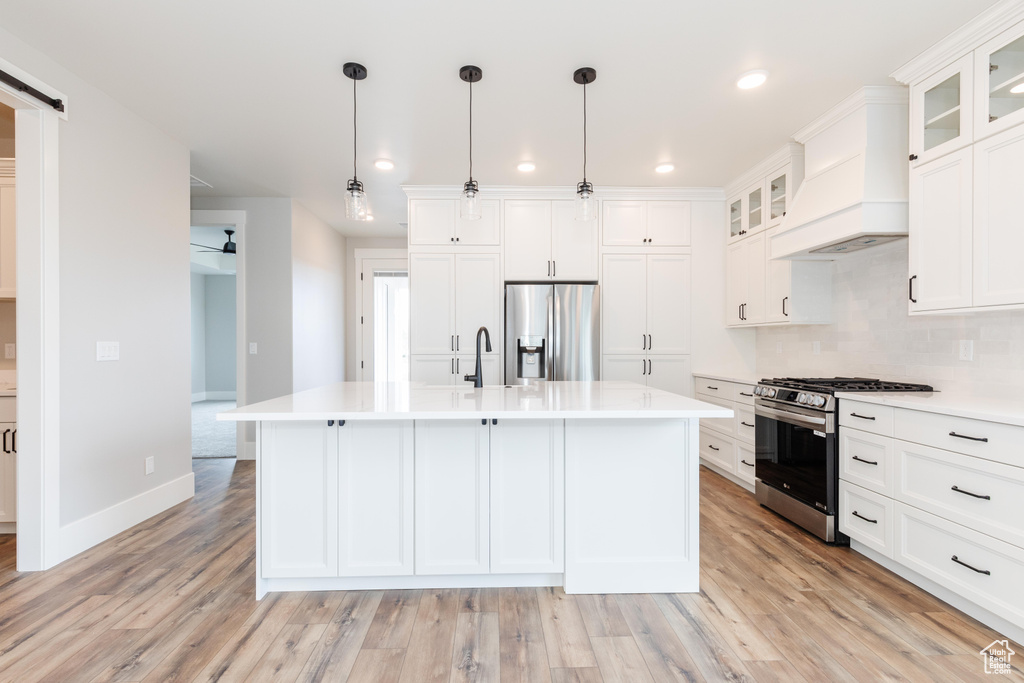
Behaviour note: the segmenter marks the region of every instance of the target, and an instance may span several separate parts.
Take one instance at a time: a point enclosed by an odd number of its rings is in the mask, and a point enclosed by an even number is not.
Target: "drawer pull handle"
[[[715,451],[720,451],[720,449],[719,448],[709,444],[709,448]]]
[[[753,397],[753,394],[751,393],[740,392],[738,393],[742,396],[749,397]]]
[[[741,420],[741,425],[752,428],[756,426],[755,425],[747,423],[748,422],[742,421]]]
[[[875,466],[879,465],[877,461],[872,461],[864,459],[854,455],[852,459],[863,463]]]
[[[705,387],[710,390],[718,390],[718,387],[710,386]]]
[[[958,559],[957,555],[953,555],[950,559],[954,562],[970,569],[975,572],[986,575],[991,575],[991,571],[987,570],[982,570],[972,566]]]
[[[949,436],[978,442],[982,442],[986,443],[989,441],[987,437],[975,437],[964,435],[958,434],[953,431],[949,432]]]
[[[754,467],[754,464],[747,462],[745,459],[741,459],[741,463],[749,467]]]
[[[868,518],[862,515],[855,510],[851,514],[863,520],[873,524],[877,524],[878,520]]]
[[[876,417],[872,416],[866,416],[860,415],[856,413],[850,413],[851,417],[854,417],[867,420],[874,421],[876,420]]]
[[[991,495],[983,495],[974,493],[961,489],[958,486],[954,485],[951,488],[952,491],[973,497],[986,500],[991,500]]]

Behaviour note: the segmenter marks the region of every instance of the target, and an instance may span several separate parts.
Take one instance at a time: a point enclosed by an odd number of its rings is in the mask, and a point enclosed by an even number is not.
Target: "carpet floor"
[[[232,458],[236,456],[236,424],[232,422],[217,422],[216,413],[236,408],[236,401],[204,401],[192,403],[192,458]]]

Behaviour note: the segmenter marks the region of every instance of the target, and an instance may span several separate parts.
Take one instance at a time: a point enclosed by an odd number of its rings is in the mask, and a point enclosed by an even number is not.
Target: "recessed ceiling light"
[[[659,173],[668,173],[674,170],[674,165],[671,163],[663,163],[655,166],[655,171]]]
[[[1024,83],[1020,83],[1009,90],[1014,94],[1019,94],[1024,93]]]
[[[528,161],[524,161],[517,164],[517,169],[521,172],[530,172],[534,171],[536,167],[534,162]]]
[[[391,170],[394,168],[394,164],[391,160],[382,158],[375,161],[375,168],[382,170]]]
[[[741,75],[736,84],[741,89],[749,89],[757,87],[763,84],[767,79],[769,72],[765,70],[752,70]]]

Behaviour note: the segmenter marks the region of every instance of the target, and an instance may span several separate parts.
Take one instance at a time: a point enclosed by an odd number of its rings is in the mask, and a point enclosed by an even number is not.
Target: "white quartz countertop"
[[[254,404],[218,414],[218,420],[241,421],[324,420],[330,419],[355,420],[501,418],[505,419],[654,418],[729,418],[734,413],[726,408],[630,382],[606,381],[602,382],[545,382],[530,386],[493,386],[477,389],[467,386],[429,386],[417,383],[342,382]]]
[[[1024,426],[1024,402],[1017,400],[1002,400],[944,392],[883,392],[876,393],[838,392],[834,395],[841,400],[854,400],[860,402],[935,413],[1001,423]]]
[[[738,373],[704,372],[692,372],[694,378],[703,378],[720,381],[725,381],[744,384],[755,385],[760,382],[761,377],[750,374]]]

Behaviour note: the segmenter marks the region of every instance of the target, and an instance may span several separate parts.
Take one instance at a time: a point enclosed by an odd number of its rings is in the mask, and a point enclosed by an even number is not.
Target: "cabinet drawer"
[[[1015,466],[1024,466],[1024,455],[1020,451],[1020,444],[1024,442],[1024,427],[972,419],[904,409],[895,409],[895,438],[902,440],[966,454]]]
[[[902,503],[895,501],[896,539],[894,560],[953,591],[984,608],[1015,623],[1024,623],[1024,583],[1019,578],[1024,575],[1024,550]]]
[[[695,377],[695,391],[697,395],[703,398],[714,398],[726,400],[730,400],[733,394],[732,383],[719,380],[714,380],[702,377]]]
[[[893,538],[894,500],[878,494],[841,479],[839,486],[840,497],[839,518],[840,531],[891,559],[894,551]]]
[[[735,443],[732,438],[701,428],[700,433],[700,457],[727,472],[734,473],[735,453]]]
[[[872,433],[887,436],[893,436],[894,408],[844,399],[839,401],[839,426],[845,426]]]
[[[897,462],[895,479],[896,499],[994,537],[1024,548],[1024,469],[907,442],[896,441]]]
[[[737,441],[735,445],[735,463],[734,467],[737,477],[748,484],[753,487],[755,480],[755,450],[753,445],[745,443],[741,441]]]
[[[728,418],[702,418],[700,421],[701,428],[707,428],[732,437],[736,437],[735,426],[737,424],[734,417]],[[736,411],[736,407],[732,402],[711,397],[701,396],[700,399],[709,403],[728,409]]]
[[[753,406],[754,404],[754,392],[753,394],[754,385],[734,383],[730,383],[730,387],[733,393],[731,400],[744,405]]]
[[[859,486],[893,498],[893,459],[894,442],[892,438],[858,430],[847,427],[840,427],[840,478],[853,483]]]
[[[733,405],[734,415],[734,433],[737,438],[747,442],[753,444],[755,440],[755,414],[753,408],[748,408],[738,403]]]

